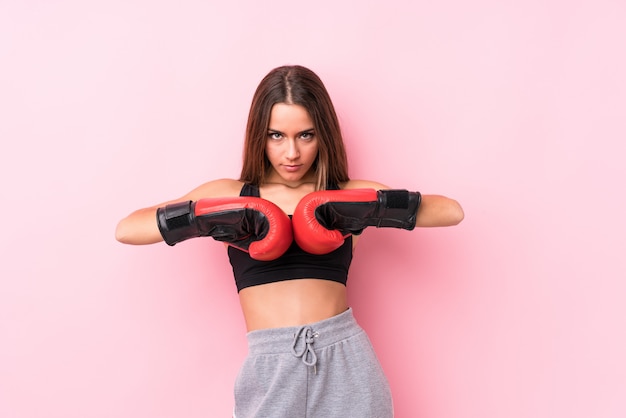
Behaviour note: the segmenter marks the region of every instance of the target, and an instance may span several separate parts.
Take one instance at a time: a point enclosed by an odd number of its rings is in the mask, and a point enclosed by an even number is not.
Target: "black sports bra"
[[[228,246],[229,259],[232,266],[238,292],[247,287],[288,280],[304,278],[315,278],[329,280],[346,284],[348,272],[352,259],[352,237],[348,236],[340,248],[330,253],[322,255],[316,255],[305,252],[294,241],[286,253],[276,260],[268,261],[260,261],[251,258],[247,252]],[[259,187],[248,184],[244,184],[239,196],[249,196],[260,197]],[[336,187],[328,188],[331,189],[339,189]]]

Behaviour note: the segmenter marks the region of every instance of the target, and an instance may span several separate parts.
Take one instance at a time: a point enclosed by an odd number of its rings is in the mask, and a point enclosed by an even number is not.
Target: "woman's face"
[[[314,174],[312,168],[318,154],[318,141],[312,120],[307,110],[300,105],[277,103],[272,107],[266,144],[266,154],[271,164],[272,169],[267,182],[279,182],[295,186],[307,181],[314,181]]]

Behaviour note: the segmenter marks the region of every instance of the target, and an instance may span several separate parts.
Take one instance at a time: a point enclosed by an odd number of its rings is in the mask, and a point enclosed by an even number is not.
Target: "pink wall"
[[[392,384],[398,418],[614,418],[626,416],[626,287],[624,162],[626,133],[626,3],[617,0],[571,1],[366,1],[266,2],[9,0],[0,2],[0,108],[2,229],[0,279],[0,418],[227,417],[232,409],[232,383],[246,350],[244,328],[229,267],[221,246],[210,240],[195,240],[176,246],[129,247],[113,239],[115,223],[132,210],[177,196],[205,180],[238,175],[244,125],[252,92],[265,73],[279,64],[298,63],[311,67],[325,80],[344,124],[353,176],[457,198],[465,207],[466,219],[460,227],[416,231],[368,230],[357,251],[349,283],[354,311],[370,335]]]

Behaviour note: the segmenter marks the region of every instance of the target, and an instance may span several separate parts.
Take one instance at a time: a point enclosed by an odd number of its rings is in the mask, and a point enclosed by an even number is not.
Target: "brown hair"
[[[327,90],[319,77],[313,71],[301,66],[283,66],[274,69],[267,74],[260,83],[253,97],[248,119],[245,137],[242,172],[239,180],[259,186],[265,181],[265,177],[271,166],[265,154],[265,148],[272,105],[279,103],[294,104],[302,106],[307,110],[313,122],[319,146],[318,156],[313,167],[316,174],[316,189],[323,190],[328,186],[338,184],[349,180],[347,158],[340,127],[335,110]]]

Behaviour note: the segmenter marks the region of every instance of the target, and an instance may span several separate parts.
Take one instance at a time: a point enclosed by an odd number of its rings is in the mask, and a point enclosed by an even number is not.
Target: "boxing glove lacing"
[[[299,357],[306,366],[314,368],[315,375],[317,371],[316,367],[317,361],[317,357],[313,349],[313,345],[315,342],[315,338],[320,335],[309,326],[301,326],[294,335],[294,338],[292,346],[292,352],[295,357]],[[296,348],[301,337],[304,337],[304,343],[300,351]]]

